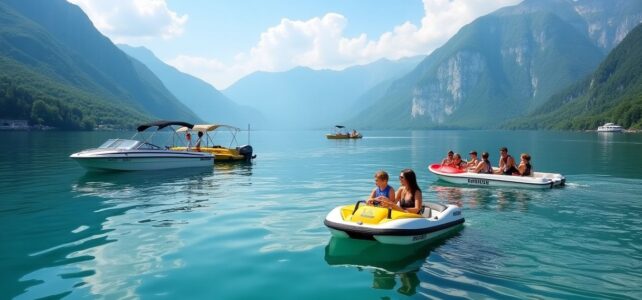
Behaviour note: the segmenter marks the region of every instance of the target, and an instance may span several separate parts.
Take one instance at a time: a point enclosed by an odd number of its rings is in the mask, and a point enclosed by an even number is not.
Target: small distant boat
[[[109,139],[97,148],[84,150],[69,156],[83,167],[89,170],[112,171],[130,171],[153,170],[201,167],[213,167],[214,157],[211,153],[186,151],[174,151],[150,143],[153,136],[157,131],[173,125],[192,127],[193,125],[185,122],[175,121],[160,121],[141,125],[137,129],[137,133],[130,139]],[[147,139],[137,140],[134,137],[153,127],[158,128]]]
[[[616,125],[613,123],[607,123],[602,126],[599,126],[597,130],[599,132],[623,132],[624,130],[624,128],[622,126]]]
[[[334,237],[373,240],[386,244],[408,245],[435,239],[461,227],[465,221],[460,208],[454,205],[444,205],[433,203],[425,203],[423,214],[408,213],[381,207],[367,205],[365,201],[359,201],[354,205],[337,206],[326,216],[324,223],[329,229]]]
[[[553,173],[533,172],[533,176],[516,176],[493,174],[471,173],[448,166],[443,166],[439,164],[431,164],[428,169],[440,179],[444,181],[457,184],[461,184],[479,186],[508,187],[524,188],[547,189],[557,186],[563,186],[565,183],[565,177],[560,174]]]
[[[210,153],[215,155],[217,162],[230,161],[250,161],[257,157],[253,153],[253,149],[251,145],[243,145],[239,147],[236,137],[240,130],[239,128],[227,125],[217,124],[204,124],[200,125],[195,125],[192,127],[182,127],[177,130],[177,133],[190,133],[190,139],[187,143],[187,147],[171,147],[170,150],[183,151],[194,151]],[[226,146],[214,143],[213,134],[209,134],[218,130],[227,130],[231,136],[231,142]],[[204,133],[200,140],[197,136],[198,132]],[[195,140],[193,145],[191,139]]]
[[[353,132],[349,133],[345,131],[345,126],[341,125],[335,125],[335,132],[331,134],[326,134],[326,138],[329,139],[360,139],[363,137],[362,134],[353,130]]]

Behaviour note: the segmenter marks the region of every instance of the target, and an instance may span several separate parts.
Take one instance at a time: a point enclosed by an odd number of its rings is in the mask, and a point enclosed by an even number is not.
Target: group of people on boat
[[[477,151],[474,150],[469,152],[470,160],[464,161],[459,153],[455,153],[451,150],[447,152],[447,157],[442,160],[441,165],[455,168],[464,171],[476,173],[493,174],[520,176],[532,176],[531,156],[527,153],[522,153],[520,156],[520,163],[517,165],[514,158],[508,153],[507,147],[501,147],[498,169],[494,170],[490,161],[488,152],[483,152],[480,160],[477,155]]]
[[[400,172],[399,178],[400,184],[399,188],[395,193],[395,189],[389,185],[389,176],[387,172],[382,170],[378,171],[374,174],[374,178],[376,187],[372,191],[367,201],[368,204],[392,209],[404,212],[411,213],[420,214],[423,207],[422,200],[422,193],[417,182],[416,173],[411,169],[405,169]]]
[[[198,152],[202,151],[201,150],[201,141],[203,136],[203,132],[199,131],[198,132],[197,134],[198,138],[194,147],[194,150]],[[192,148],[191,147],[191,141],[192,139],[191,134],[188,130],[186,133],[186,140],[188,143],[188,149]]]

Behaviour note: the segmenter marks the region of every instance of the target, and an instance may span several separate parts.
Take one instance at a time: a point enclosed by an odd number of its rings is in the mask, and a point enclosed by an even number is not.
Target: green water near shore
[[[217,164],[210,170],[183,170],[100,174],[86,172],[67,156],[79,150],[96,146],[108,138],[131,136],[121,132],[1,132],[0,194],[0,298],[30,299],[49,296],[74,298],[265,299],[480,298],[585,298],[642,299],[642,175],[642,135],[575,132],[449,131],[365,131],[363,140],[325,140],[324,132],[308,131],[277,132],[256,131],[251,138],[258,159],[252,164]],[[331,239],[322,219],[334,207],[364,198],[373,187],[372,176],[377,169],[386,169],[395,178],[400,169],[415,168],[426,200],[461,205],[467,221],[462,231],[435,243],[413,247],[384,246],[370,242]],[[491,152],[491,160],[496,163],[499,147],[506,145],[515,154],[530,152],[535,170],[564,173],[568,183],[564,188],[541,191],[454,186],[439,181],[425,169],[428,164],[440,160],[449,148],[466,154],[471,149]]]

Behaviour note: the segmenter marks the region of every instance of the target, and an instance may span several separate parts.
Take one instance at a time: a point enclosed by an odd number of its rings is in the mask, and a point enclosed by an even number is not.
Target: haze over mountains
[[[270,126],[277,128],[321,128],[328,127],[348,118],[361,108],[360,101],[367,103],[368,99],[359,99],[364,93],[382,83],[399,77],[413,69],[423,57],[415,57],[392,61],[383,59],[370,64],[351,67],[341,71],[325,70],[314,70],[304,67],[298,67],[285,72],[256,72],[241,79],[222,92],[240,103],[254,107],[260,110],[268,119]]]
[[[181,72],[157,58],[151,51],[143,47],[133,47],[126,45],[119,45],[119,48],[132,57],[138,60],[147,66],[162,82],[172,94],[176,96],[179,100],[193,110],[198,117],[209,123],[230,124],[245,128],[245,124],[252,124],[260,128],[266,126],[265,118],[256,110],[250,107],[239,105],[228,98],[215,88],[204,81],[191,75]]]
[[[81,9],[63,0],[38,1],[34,0],[5,0],[0,3],[0,51],[2,99],[2,118],[27,118],[33,123],[42,123],[62,128],[92,128],[96,124],[107,124],[130,127],[136,123],[154,118],[175,118],[190,121],[200,120],[186,106],[179,102],[145,66],[127,56],[96,30]]]
[[[138,123],[155,119],[175,119],[195,122],[226,123],[244,128],[247,123],[261,129],[290,128],[301,129],[326,128],[341,123],[358,129],[431,128],[530,128],[579,129],[594,128],[599,122],[616,121],[626,126],[640,127],[641,100],[639,74],[637,39],[626,35],[642,21],[642,1],[636,0],[527,0],[518,5],[504,8],[480,18],[465,26],[444,45],[427,56],[392,61],[383,59],[366,65],[352,67],[339,71],[299,67],[283,72],[258,72],[248,75],[221,92],[197,77],[183,73],[161,61],[150,50],[121,45],[120,49],[96,30],[82,10],[63,0],[1,0],[0,9],[0,118],[27,119],[31,122],[66,129],[90,129],[99,124],[131,128]]]
[[[642,128],[642,25],[638,25],[608,56],[590,76],[553,96],[550,101],[525,118],[511,122],[505,127],[524,129],[592,129],[607,122],[615,122],[626,128]]]
[[[642,20],[642,2],[633,0],[611,1],[529,0],[513,7],[508,7],[478,19],[463,28],[443,46],[432,53],[412,72],[392,84],[373,106],[352,119],[351,123],[366,127],[381,128],[487,128],[497,127],[505,121],[532,111],[547,101],[550,97],[593,71],[605,54]],[[390,122],[377,121],[385,119]]]

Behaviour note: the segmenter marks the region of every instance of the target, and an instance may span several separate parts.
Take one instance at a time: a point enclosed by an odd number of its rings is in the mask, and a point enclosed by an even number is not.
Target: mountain
[[[237,102],[257,108],[264,114],[272,127],[281,128],[326,128],[344,120],[352,113],[351,109],[359,103],[358,98],[365,92],[379,84],[392,78],[397,78],[410,71],[423,57],[416,57],[393,61],[383,59],[369,64],[347,68],[341,71],[327,70],[315,70],[304,67],[298,67],[285,72],[256,72],[241,79],[222,92]]]
[[[210,123],[221,123],[230,124],[243,127],[246,124],[252,124],[260,127],[265,124],[264,117],[256,110],[250,107],[239,105],[228,98],[211,85],[200,79],[182,72],[158,59],[151,51],[143,47],[134,47],[126,45],[118,45],[119,48],[132,57],[141,62],[151,70],[162,82],[169,91],[188,107],[193,109],[194,113],[200,118]]]
[[[564,21],[570,24],[587,37],[606,54],[621,42],[630,30],[638,25],[642,19],[642,3],[638,0],[618,0],[614,1],[594,0],[527,0],[519,5],[503,8],[494,13],[498,15],[515,15],[526,14],[541,11],[553,12]]]
[[[91,122],[130,127],[132,123],[156,118],[179,119],[189,121],[199,121],[198,117],[176,99],[144,65],[126,55],[95,29],[90,21],[80,8],[63,0],[38,1],[34,0],[5,0],[0,3],[0,61],[3,65],[0,75],[4,92],[3,103],[14,108],[10,112],[4,111],[2,117],[29,118],[33,122],[39,122],[64,128],[88,128]],[[72,126],[63,121],[79,118],[87,120],[83,126]],[[40,117],[32,114],[35,112],[48,111]],[[19,91],[20,97],[15,96],[15,91]],[[57,90],[53,94],[48,89]]]
[[[607,122],[614,122],[626,128],[642,129],[642,25],[638,25],[606,58],[590,76],[572,85],[560,93],[552,97],[550,101],[527,117],[514,120],[506,125],[507,128],[518,129],[594,129]]]
[[[598,64],[612,45],[617,43],[625,33],[642,19],[642,1],[632,0],[615,1],[527,0],[518,5],[501,9],[495,12],[477,19],[464,27],[444,45],[432,53],[409,74],[390,84],[386,92],[369,107],[357,114],[349,122],[361,127],[386,128],[480,128],[497,127],[510,118],[531,112],[547,101],[552,95],[590,73]]]

